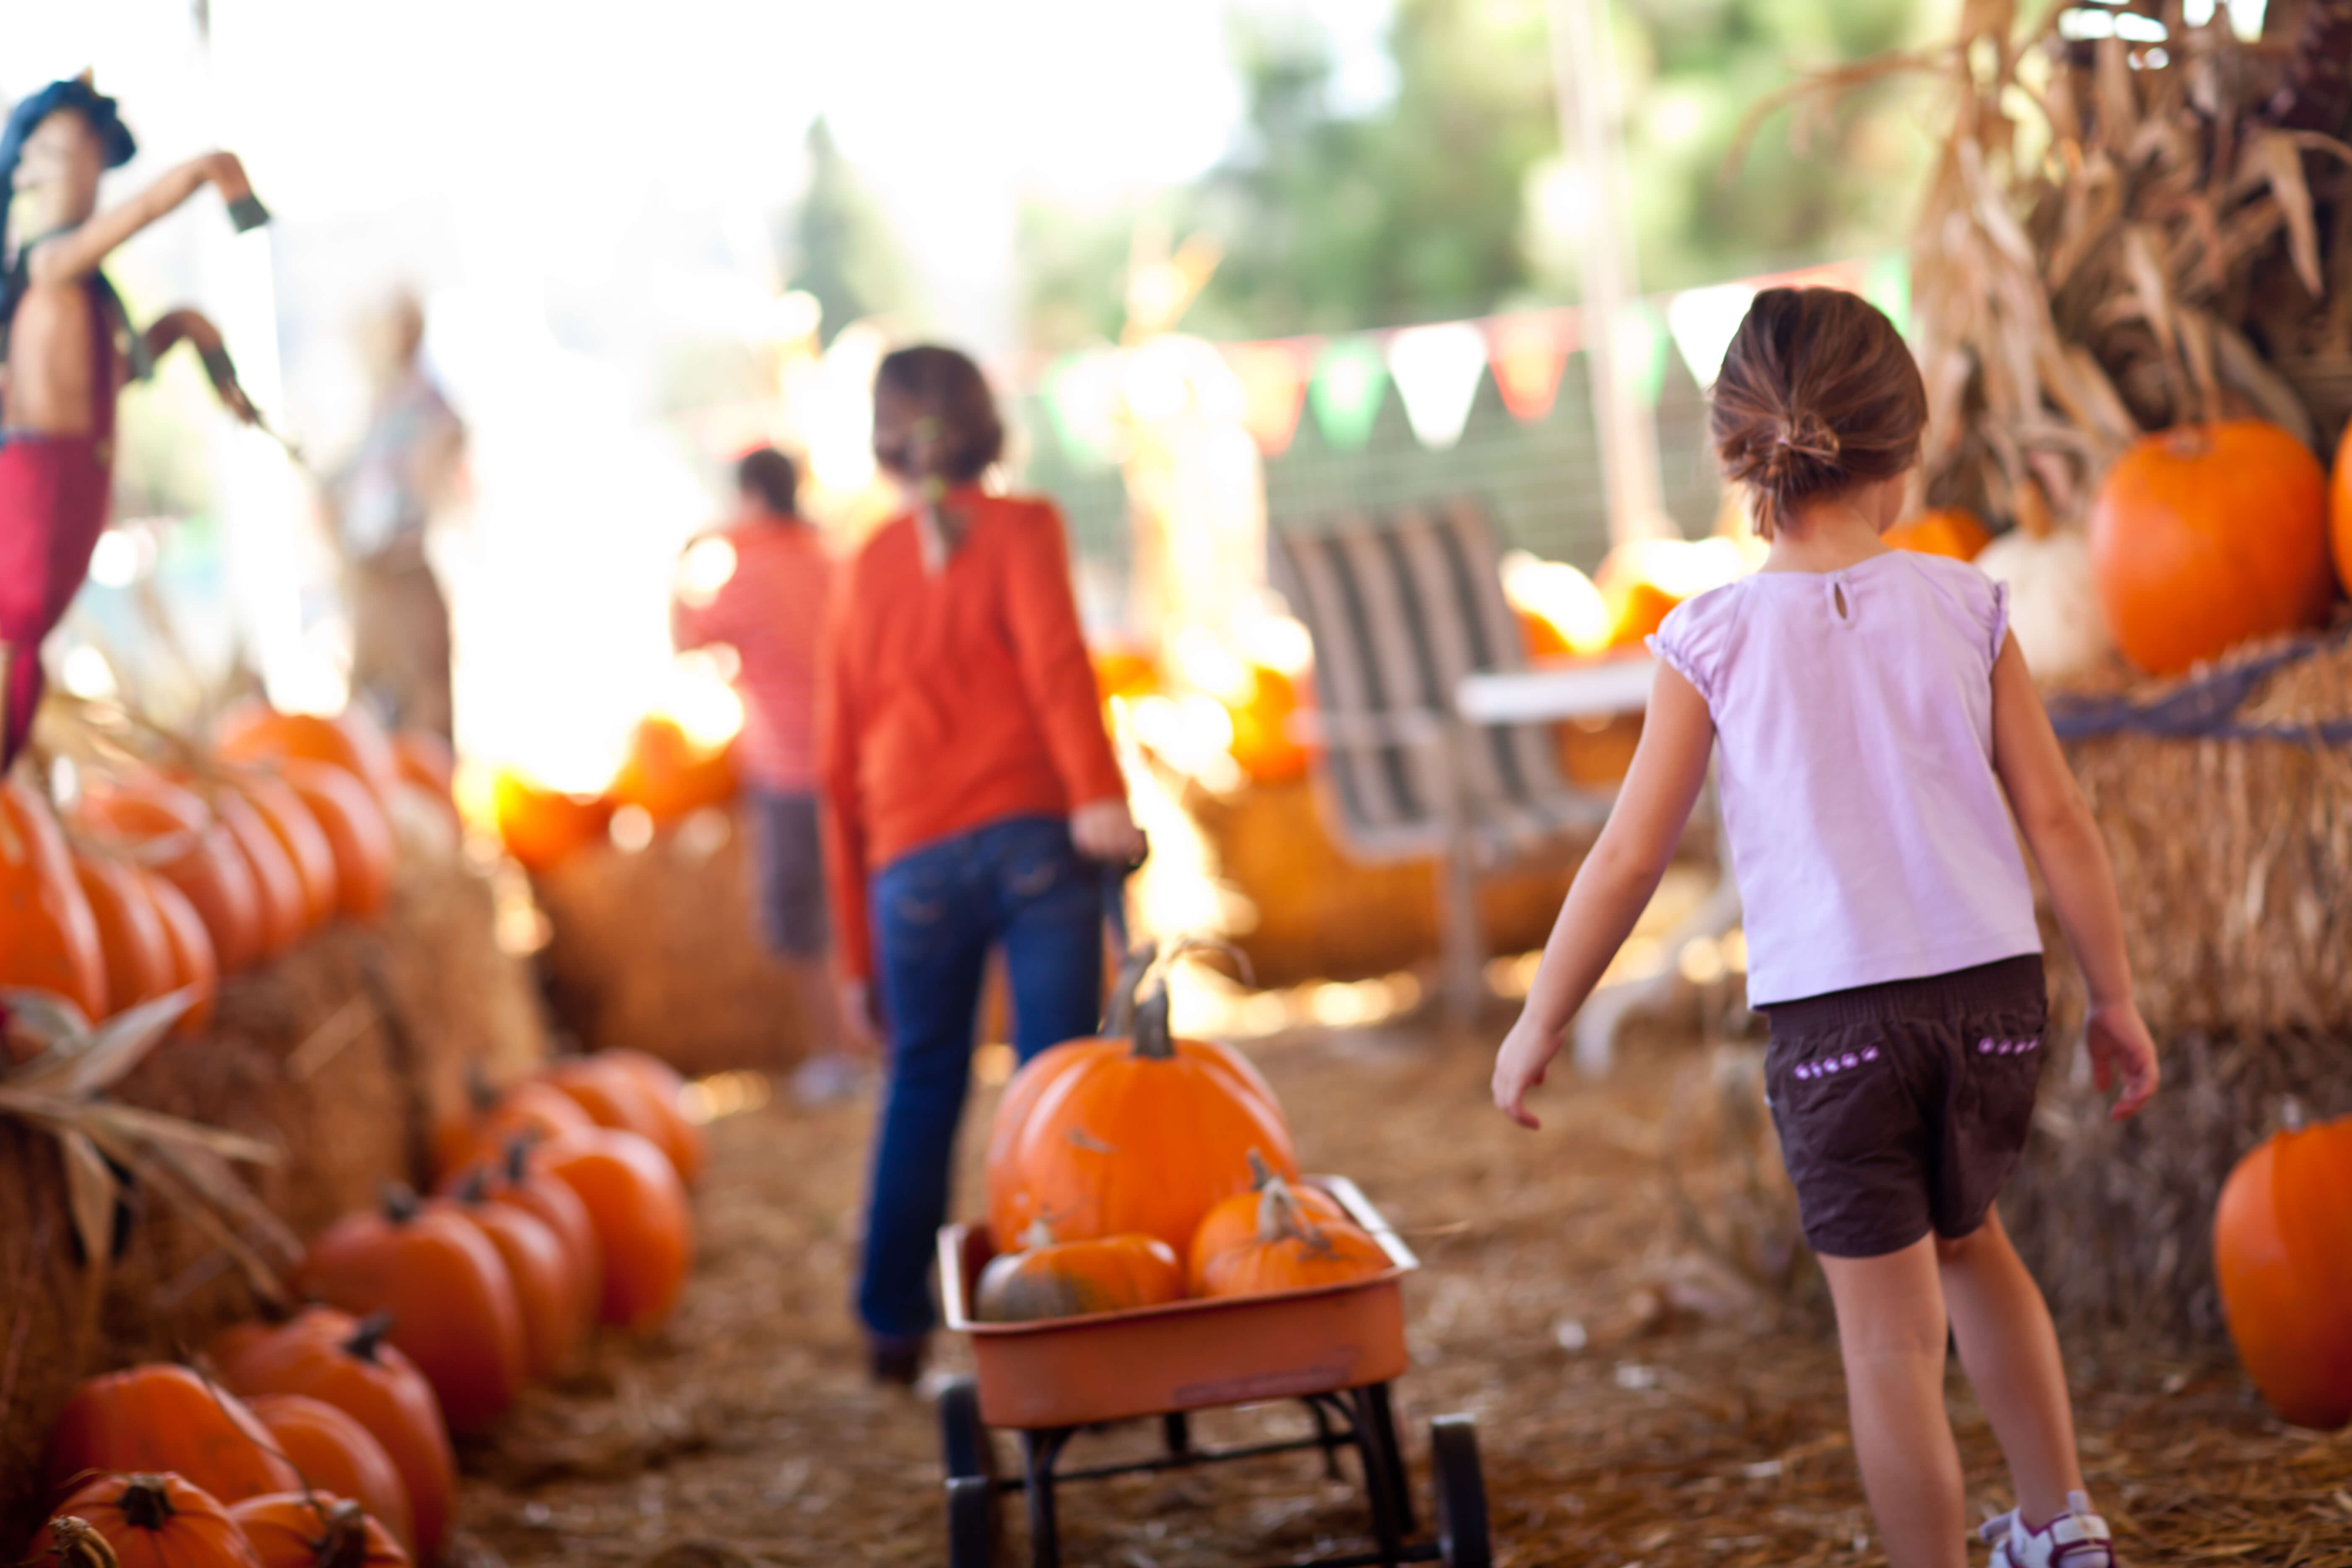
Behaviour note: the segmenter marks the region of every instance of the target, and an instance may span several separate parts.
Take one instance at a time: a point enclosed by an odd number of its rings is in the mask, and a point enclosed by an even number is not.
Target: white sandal
[[[2074,1490],[2068,1494],[2069,1511],[2038,1530],[2029,1529],[2017,1509],[1986,1523],[1979,1533],[1993,1545],[1990,1568],[2116,1568],[2110,1530],[2102,1517],[2091,1511],[2087,1493]]]

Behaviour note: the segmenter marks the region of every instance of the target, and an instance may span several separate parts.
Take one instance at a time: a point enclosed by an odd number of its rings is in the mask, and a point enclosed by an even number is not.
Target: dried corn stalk
[[[1937,155],[1913,245],[1912,338],[1930,394],[1926,472],[1936,499],[2012,518],[2021,485],[2037,479],[2061,519],[2079,520],[2105,468],[2140,434],[2185,421],[2246,415],[2275,420],[2314,444],[2333,440],[2341,412],[2315,408],[2281,366],[2352,366],[2352,147],[2307,127],[2315,100],[2294,89],[2329,44],[2335,6],[2313,0],[2313,20],[2294,51],[2265,51],[2235,39],[2219,6],[2210,25],[2186,26],[2177,4],[2163,5],[2161,44],[2061,38],[2062,4],[2027,26],[2014,0],[1969,0],[1955,41],[1820,75],[1758,108],[1750,125],[1789,101],[1824,100],[1894,72],[1924,73],[1946,88],[1953,120]]]

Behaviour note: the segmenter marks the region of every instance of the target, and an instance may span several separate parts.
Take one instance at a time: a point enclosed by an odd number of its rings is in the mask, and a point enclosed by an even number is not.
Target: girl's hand
[[[1557,1031],[1548,1034],[1532,1022],[1532,1011],[1524,1011],[1498,1049],[1491,1087],[1496,1105],[1515,1122],[1530,1130],[1541,1126],[1538,1118],[1525,1108],[1526,1093],[1545,1080],[1549,1064],[1562,1046],[1564,1036]]]
[[[232,153],[221,151],[201,156],[194,163],[202,178],[214,184],[225,200],[231,202],[252,195],[251,184],[239,159]]]
[[[877,1055],[881,1050],[881,1032],[870,984],[864,979],[849,978],[839,981],[837,1001],[843,1048],[851,1055],[863,1057]]]
[[[1112,865],[1132,865],[1141,860],[1146,849],[1146,836],[1137,827],[1124,800],[1108,799],[1082,805],[1072,813],[1069,825],[1074,847],[1087,858]]]
[[[2111,1120],[2121,1122],[2141,1110],[2158,1087],[2161,1075],[2152,1037],[2135,1004],[2127,1000],[2094,1007],[2089,1015],[2086,1040],[2097,1088],[2104,1092],[2120,1077],[2123,1092],[2111,1110]]]

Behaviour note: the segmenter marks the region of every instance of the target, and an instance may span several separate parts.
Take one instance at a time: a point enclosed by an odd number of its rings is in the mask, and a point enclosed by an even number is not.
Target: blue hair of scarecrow
[[[42,122],[55,113],[70,110],[80,114],[101,142],[107,168],[120,167],[136,153],[136,142],[121,118],[116,100],[99,93],[91,84],[80,78],[56,81],[18,101],[12,109],[0,137],[0,256],[7,250],[6,208],[26,141]],[[5,301],[0,301],[0,321],[11,314],[21,285],[21,258],[7,268]]]

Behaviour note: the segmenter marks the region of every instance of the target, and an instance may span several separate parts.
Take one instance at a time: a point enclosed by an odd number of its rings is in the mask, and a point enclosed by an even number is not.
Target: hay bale
[[[700,812],[636,852],[599,842],[536,879],[535,889],[551,934],[541,956],[550,1003],[561,1025],[591,1049],[626,1046],[657,1054],[689,1075],[747,1068],[778,1069],[799,1060],[809,1046],[792,974],[762,946],[753,916],[748,823],[740,807]]]
[[[392,908],[373,926],[337,925],[317,933],[279,961],[228,981],[205,1035],[163,1044],[118,1087],[119,1100],[249,1135],[283,1152],[278,1166],[243,1172],[255,1194],[298,1237],[375,1197],[387,1180],[420,1181],[431,1119],[456,1097],[472,1060],[498,1078],[517,1076],[548,1054],[526,967],[499,948],[488,884],[453,855],[404,857]],[[27,1540],[42,1516],[38,1458],[55,1414],[80,1378],[129,1362],[182,1355],[254,1308],[253,1293],[198,1225],[134,1192],[120,1224],[121,1247],[100,1298],[75,1252],[56,1142],[14,1121],[0,1120],[0,1540]]]

